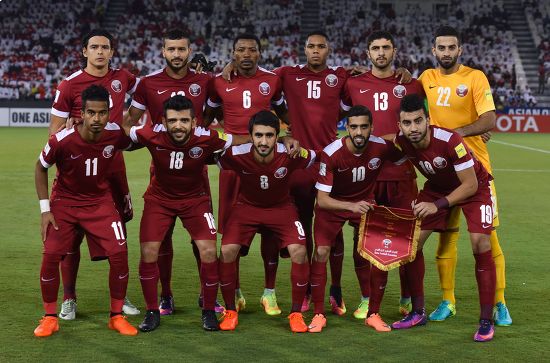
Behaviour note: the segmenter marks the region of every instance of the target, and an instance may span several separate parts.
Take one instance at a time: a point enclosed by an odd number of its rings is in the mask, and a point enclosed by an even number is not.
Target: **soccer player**
[[[462,50],[459,33],[453,27],[443,26],[436,31],[432,51],[438,63],[437,69],[426,70],[420,77],[428,102],[431,121],[434,125],[453,129],[463,137],[466,144],[489,173],[492,172],[488,150],[481,136],[495,127],[496,120],[495,107],[487,78],[482,72],[458,63]],[[441,321],[456,314],[454,289],[457,258],[457,247],[460,212],[459,208],[452,208],[446,231],[441,234],[436,257],[437,264],[443,296],[443,300],[437,308],[429,317],[432,321]],[[497,275],[494,318],[496,325],[505,326],[512,324],[512,320],[506,305],[504,294],[505,286],[505,259],[499,243],[497,233],[494,229],[491,233],[491,248],[496,267]],[[495,214],[493,221],[493,227],[499,226],[497,198],[493,179],[490,181]]]
[[[223,126],[225,132],[235,135],[248,135],[248,123],[252,116],[262,110],[270,110],[272,107],[282,120],[286,118],[286,108],[282,94],[281,83],[277,75],[258,66],[261,53],[261,47],[259,39],[254,34],[240,34],[233,41],[233,59],[237,69],[237,74],[231,83],[227,83],[220,74],[213,79],[204,114],[206,127],[210,124],[223,108]],[[236,200],[239,183],[239,175],[232,170],[221,170],[219,180],[219,230],[223,235],[229,214],[229,210]],[[238,301],[238,310],[245,309],[246,302],[237,282],[236,294]]]
[[[192,52],[189,36],[179,29],[172,29],[164,34],[162,52],[167,66],[142,78],[139,83],[133,96],[132,102],[127,115],[132,123],[136,124],[148,109],[151,119],[151,125],[161,125],[164,113],[164,102],[175,95],[181,95],[187,97],[193,104],[194,113],[199,126],[203,125],[203,110],[208,94],[208,83],[211,78],[209,74],[196,72],[188,66]],[[173,296],[171,288],[171,281],[173,254],[172,235],[173,225],[163,240],[158,257],[158,262],[161,286],[160,315],[171,315],[175,309]],[[201,264],[199,251],[192,240],[193,250],[199,271]],[[208,193],[210,192],[206,165],[203,176]],[[223,312],[223,307],[216,303],[216,312]],[[199,304],[202,308],[202,292],[199,298]]]
[[[345,87],[345,95],[342,104],[343,111],[349,110],[351,105],[366,105],[372,113],[372,123],[376,125],[372,134],[380,137],[398,132],[397,122],[399,118],[399,112],[400,100],[407,94],[424,93],[418,80],[412,79],[410,83],[399,84],[392,66],[397,50],[393,36],[388,31],[375,31],[367,37],[367,56],[372,65],[371,71],[349,78]],[[375,197],[377,204],[397,208],[410,209],[413,201],[418,193],[416,182],[416,175],[410,161],[399,165],[386,161],[382,166],[381,171],[376,182]],[[385,289],[380,290],[377,286],[386,286],[387,273],[372,266],[370,271],[377,270],[372,278],[382,279],[377,285],[376,291],[371,292],[368,283],[362,283],[362,300],[353,315],[359,319],[366,319],[370,310],[370,314],[377,314]],[[368,262],[357,253],[354,248],[354,259],[356,272],[359,280],[368,281],[369,275]],[[410,297],[403,274],[404,269],[400,268],[401,288],[400,310],[405,316],[410,310]]]
[[[372,134],[373,126],[372,114],[366,106],[357,105],[349,109],[346,127],[348,135],[329,144],[322,152],[317,186],[318,192],[314,226],[315,250],[311,268],[311,284],[315,315],[309,327],[309,332],[321,332],[326,325],[324,306],[325,285],[327,280],[326,263],[335,238],[347,220],[354,228],[354,235],[358,234],[361,215],[371,209],[375,193],[375,183],[385,160],[398,162],[404,157],[392,144]],[[358,278],[362,291],[366,289],[365,284],[373,286],[373,300],[380,300],[374,292],[379,291],[379,286],[385,286],[388,273],[374,272],[374,266],[372,277],[364,279],[358,272]],[[365,323],[379,331],[387,331],[391,330],[378,313],[378,309],[372,310]],[[366,269],[370,268],[369,261],[362,262]],[[358,238],[354,238],[354,250],[356,250]]]
[[[427,319],[424,308],[423,280],[425,268],[422,248],[426,240],[434,230],[440,232],[445,230],[447,220],[453,206],[459,206],[465,216],[470,234],[470,239],[475,261],[475,274],[477,282],[480,304],[480,325],[473,339],[480,342],[492,340],[494,333],[492,315],[495,286],[495,265],[491,253],[490,235],[492,230],[493,210],[489,181],[492,177],[483,166],[473,155],[459,134],[452,130],[431,126],[424,105],[423,98],[418,95],[407,95],[402,99],[399,125],[401,132],[395,137],[395,143],[407,156],[427,179],[413,208],[414,214],[422,220],[417,252],[415,260],[405,265],[405,273],[412,295],[412,311],[403,319],[392,324],[393,329],[404,329],[426,324]]]
[[[91,85],[80,94],[82,105],[81,116],[83,122],[71,128],[63,130],[51,137],[42,152],[36,165],[35,180],[42,216],[41,228],[44,245],[40,279],[45,315],[34,332],[35,336],[42,337],[50,336],[59,329],[58,319],[56,315],[59,284],[59,265],[62,259],[74,249],[74,241],[82,229],[86,237],[92,260],[108,259],[110,267],[109,276],[109,287],[111,299],[109,327],[124,335],[137,335],[137,329],[128,323],[122,312],[129,277],[127,244],[121,216],[115,208],[107,179],[113,166],[116,162],[115,153],[130,146],[131,141],[117,124],[109,122],[109,92],[101,85]],[[55,164],[57,165],[57,180],[52,189],[51,198],[48,198],[48,169]]]
[[[113,37],[109,32],[101,29],[96,29],[89,32],[82,40],[82,50],[86,63],[85,68],[74,73],[60,83],[56,92],[51,112],[50,134],[53,134],[66,124],[67,119],[80,119],[82,104],[81,95],[84,89],[94,84],[102,85],[109,93],[110,121],[122,125],[125,95],[133,93],[138,82],[135,76],[123,69],[110,69],[109,64],[114,52]],[[67,320],[75,319],[77,307],[76,281],[80,258],[80,244],[82,240],[82,235],[76,237],[74,249],[64,258],[61,264],[64,292],[64,300],[60,314],[61,318]],[[126,176],[124,160],[121,152],[116,152],[114,156],[115,162],[110,170],[109,183],[115,204],[124,222],[131,220],[133,215],[130,193]],[[139,315],[139,310],[126,299],[124,306],[124,312],[129,315]]]
[[[145,317],[139,328],[146,333],[155,329],[160,325],[160,314],[158,302],[157,287],[159,276],[159,267],[157,263],[161,242],[166,234],[174,225],[176,217],[180,218],[184,226],[194,240],[200,254],[200,272],[201,288],[204,294],[202,320],[204,329],[210,331],[218,330],[218,324],[214,309],[218,286],[218,263],[216,249],[216,230],[208,185],[202,176],[207,161],[212,158],[213,153],[227,149],[232,143],[232,136],[196,126],[194,106],[191,100],[181,95],[175,95],[164,102],[164,113],[162,124],[132,127],[129,133],[134,143],[146,146],[151,154],[155,172],[148,188],[144,195],[145,204],[140,227],[141,255],[139,271],[141,284],[147,307]],[[248,137],[241,137],[242,142],[248,141]]]
[[[280,129],[280,121],[273,113],[263,110],[252,117],[249,122],[249,132],[252,142],[228,149],[219,159],[219,168],[236,171],[240,178],[240,185],[236,202],[232,205],[222,240],[219,272],[220,276],[220,286],[227,310],[220,325],[220,330],[234,330],[238,323],[238,314],[235,301],[236,267],[236,259],[241,249],[248,250],[255,234],[261,230],[276,235],[279,249],[287,249],[292,262],[291,272],[292,298],[291,312],[289,316],[291,331],[296,332],[306,332],[307,328],[301,312],[302,303],[307,289],[309,277],[309,264],[305,244],[305,234],[295,207],[289,194],[289,177],[295,170],[310,167],[315,157],[315,152],[301,149],[297,157],[293,158],[287,154],[283,144],[277,143],[277,139]]]

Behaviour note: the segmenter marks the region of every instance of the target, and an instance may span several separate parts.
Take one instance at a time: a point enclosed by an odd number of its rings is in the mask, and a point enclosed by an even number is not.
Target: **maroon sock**
[[[405,272],[407,280],[411,295],[412,310],[420,314],[424,312],[424,295],[423,284],[425,269],[423,250],[417,251],[415,260],[405,265]]]
[[[309,277],[309,262],[307,262],[300,264],[292,262],[291,267],[291,273],[292,295],[292,305],[291,312],[300,312],[303,301],[308,287]]]
[[[109,256],[109,263],[110,267],[109,274],[109,286],[111,301],[111,312],[121,312],[126,294],[129,277],[128,256],[126,251]],[[121,300],[123,304],[119,304]]]
[[[115,315],[122,314],[122,310],[124,303],[124,298],[120,299],[115,298],[111,297],[110,300],[110,307],[111,317]]]
[[[405,270],[404,266],[403,265],[399,267],[399,273],[401,292],[401,298],[410,298],[410,296],[411,296],[406,277]]]
[[[371,267],[369,262],[365,259],[360,256],[355,250],[354,252],[354,262],[356,275],[358,280],[361,291],[362,297],[366,298],[370,296],[370,271]]]
[[[374,266],[371,266],[370,285],[370,291],[369,306],[368,315],[379,313],[381,302],[383,298],[388,277],[388,271],[383,271]]]
[[[478,254],[474,254],[475,260],[475,272],[478,288],[480,307],[480,319],[492,319],[493,304],[494,300],[496,281],[496,272],[491,250]]]
[[[200,276],[201,280],[201,289],[203,292],[203,310],[214,310],[216,298],[217,296],[219,279],[218,274],[218,260],[208,263],[203,261],[201,264]]]
[[[331,275],[331,286],[336,287],[340,287],[343,267],[344,253],[344,244],[342,231],[340,231],[336,237],[334,246],[331,250],[330,257],[329,256]]]
[[[327,278],[326,262],[312,261],[310,269],[310,279],[312,300],[314,304],[314,314],[325,314],[324,301]]]
[[[268,289],[275,289],[276,277],[278,267],[279,253],[279,244],[273,234],[269,234],[265,233],[261,235],[261,255],[263,260],[264,266],[264,270],[265,280],[264,287]]]
[[[191,240],[192,251],[195,258],[195,260],[199,277],[200,279],[201,273],[201,263],[200,252],[194,240]],[[201,282],[200,295],[202,297],[204,296],[203,285]]]
[[[63,300],[72,299],[76,299],[76,283],[77,275],[79,267],[80,259],[80,249],[78,248],[70,254],[65,255],[65,256],[61,262],[61,274],[63,282],[63,289],[64,293]]]
[[[165,297],[172,296],[171,283],[172,272],[173,256],[173,250],[171,234],[167,234],[165,238],[162,242],[161,248],[159,252],[157,263],[158,267],[160,280],[161,284],[161,296]]]
[[[220,287],[225,304],[227,310],[236,310],[235,301],[235,291],[236,269],[237,264],[236,261],[226,263],[219,261],[218,265],[219,279],[220,283]]]
[[[43,254],[42,263],[40,273],[40,283],[44,308],[46,314],[57,314],[57,297],[60,283],[59,266],[62,255],[47,254]]]
[[[143,294],[146,304],[146,310],[155,310],[159,308],[158,297],[158,291],[159,271],[157,262],[146,263],[141,260],[139,264],[139,277],[142,289]]]
[[[235,268],[235,289],[240,289],[240,254],[238,254],[236,259],[235,262],[236,263]]]

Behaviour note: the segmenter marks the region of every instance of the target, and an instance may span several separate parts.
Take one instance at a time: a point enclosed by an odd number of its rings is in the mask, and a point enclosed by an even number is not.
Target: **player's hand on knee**
[[[56,229],[54,230],[58,230],[59,228],[56,222],[52,213],[50,212],[43,212],[41,216],[42,221],[41,222],[41,231],[42,241],[44,242],[46,239],[47,231],[50,224]]]

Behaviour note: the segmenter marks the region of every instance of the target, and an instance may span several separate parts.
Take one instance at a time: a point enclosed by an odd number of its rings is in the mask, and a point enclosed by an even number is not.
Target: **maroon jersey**
[[[112,200],[109,185],[106,178],[112,174],[111,169],[116,151],[128,148],[132,143],[121,128],[116,123],[107,123],[99,141],[95,143],[89,143],[82,139],[76,127],[65,129],[51,136],[39,157],[40,162],[44,168],[49,168],[56,163],[57,169],[56,181],[52,188],[51,200],[60,200],[74,206],[92,205],[101,202]]]
[[[195,197],[209,194],[203,175],[204,167],[214,152],[224,150],[231,145],[232,137],[217,131],[196,127],[185,144],[181,146],[174,145],[163,124],[158,124],[153,127],[149,125],[132,127],[130,134],[132,141],[146,146],[151,154],[155,172],[152,177],[148,188],[143,197],[152,197],[168,203],[186,198]]]
[[[194,110],[197,120],[197,126],[203,126],[203,113],[204,105],[208,97],[208,82],[212,77],[205,73],[197,73],[190,69],[184,78],[178,79],[174,79],[168,75],[165,67],[152,73],[142,78],[139,83],[133,96],[132,106],[143,111],[148,110],[151,116],[151,120],[153,124],[161,124],[164,111],[163,105],[166,100],[176,95],[181,95],[187,97],[192,101]]]
[[[281,78],[283,91],[286,98],[293,137],[300,141],[301,145],[310,149],[321,150],[337,138],[337,125],[339,120],[341,99],[343,95],[344,88],[348,75],[343,67],[329,67],[318,73],[309,70],[306,65],[278,67],[274,72]]]
[[[282,95],[281,82],[278,76],[274,73],[259,67],[254,75],[250,77],[245,77],[240,75],[234,76],[230,84],[219,75],[212,80],[209,93],[208,105],[212,107],[220,107],[223,103],[224,125],[224,129],[226,133],[241,135],[248,134],[248,124],[252,116],[262,110],[271,110],[271,103],[279,105],[284,102]]]
[[[424,187],[436,192],[447,195],[461,184],[456,172],[472,167],[474,168],[479,185],[486,185],[492,178],[478,160],[473,157],[471,152],[463,141],[462,137],[452,130],[431,126],[430,131],[431,139],[429,145],[426,149],[415,149],[409,141],[400,133],[395,140],[396,144],[407,156],[416,167],[427,179]]]
[[[420,83],[414,78],[409,84],[399,84],[398,79],[393,76],[385,78],[379,78],[375,76],[370,71],[354,77],[349,78],[345,87],[345,94],[342,106],[343,110],[349,110],[352,105],[362,105],[367,106],[372,113],[373,117],[373,134],[377,136],[383,136],[389,134],[395,134],[399,132],[398,126],[400,105],[401,99],[408,94],[423,94],[423,89]],[[405,180],[415,179],[414,168],[408,163],[397,165],[386,162],[383,167],[378,180],[384,181]]]
[[[100,85],[106,88],[110,95],[109,103],[110,113],[110,120],[120,125],[122,125],[125,99],[126,94],[133,94],[139,81],[134,75],[127,71],[122,69],[110,69],[108,73],[102,77],[95,77],[82,70],[75,72],[60,83],[57,89],[51,111],[53,115],[65,118],[71,117],[76,118],[81,118],[81,112],[82,104],[81,95],[84,90],[90,86],[95,84]]]
[[[235,171],[240,176],[240,189],[237,201],[260,207],[271,207],[279,205],[288,204],[291,200],[289,193],[289,177],[292,172],[298,169],[303,169],[309,167],[315,159],[315,152],[311,150],[302,149],[299,156],[292,158],[289,157],[283,144],[277,143],[274,152],[274,159],[268,164],[260,164],[254,159],[253,152],[253,146],[250,142],[242,145],[230,147],[219,159],[218,165],[223,169],[227,169]]]
[[[381,169],[382,163],[387,160],[394,162],[404,162],[406,159],[403,155],[395,146],[381,138],[371,135],[368,141],[366,149],[362,154],[356,155],[351,152],[346,145],[347,136],[337,140],[326,147],[321,154],[321,160],[318,179],[315,187],[319,190],[329,193],[331,197],[339,200],[354,201],[367,200],[374,199],[375,180],[376,181]]]

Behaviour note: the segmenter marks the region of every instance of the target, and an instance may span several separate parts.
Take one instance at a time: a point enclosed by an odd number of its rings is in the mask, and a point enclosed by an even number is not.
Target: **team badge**
[[[266,82],[262,82],[259,86],[259,92],[263,95],[269,95],[270,91],[270,85]]]
[[[466,85],[462,84],[461,84],[457,86],[456,90],[456,94],[460,97],[464,97],[466,96],[468,92],[468,88]]]
[[[403,98],[407,93],[406,87],[402,85],[398,85],[393,88],[393,93],[395,97],[399,98]]]
[[[106,158],[111,158],[113,155],[114,150],[114,146],[113,145],[109,145],[105,147],[102,153],[103,157]]]
[[[192,96],[196,97],[200,95],[201,91],[201,86],[195,83],[192,83],[189,88],[189,92]]]
[[[118,80],[114,80],[111,82],[111,86],[112,90],[118,93],[120,93],[122,90],[122,83]]]
[[[436,168],[441,169],[445,168],[447,166],[447,162],[445,158],[438,156],[437,157],[433,159],[433,164]]]
[[[372,158],[368,163],[368,167],[370,170],[374,170],[379,168],[381,164],[381,159],[379,158]]]
[[[387,249],[391,247],[392,241],[389,239],[385,239],[382,241],[382,245],[383,245],[385,249]]]
[[[274,174],[275,178],[276,178],[280,179],[285,177],[287,175],[288,169],[285,167],[281,167],[277,169]]]
[[[198,147],[193,147],[189,152],[189,156],[194,159],[196,159],[200,157],[203,153],[203,149],[202,148],[197,146]]]
[[[325,83],[330,87],[335,87],[338,83],[338,78],[337,76],[333,74],[330,74],[325,77]]]
[[[319,174],[322,176],[326,176],[326,163],[321,162],[320,165]]]

